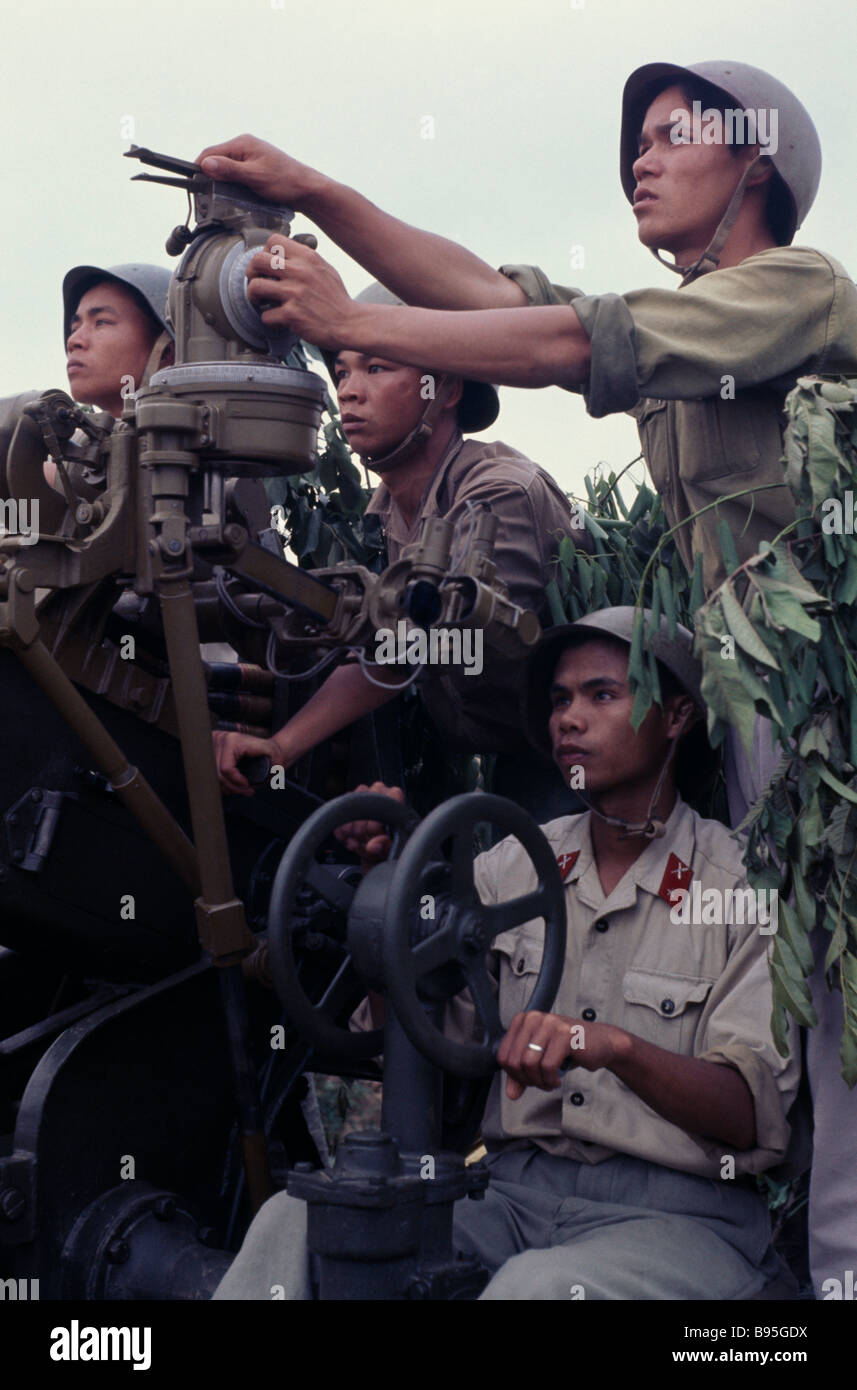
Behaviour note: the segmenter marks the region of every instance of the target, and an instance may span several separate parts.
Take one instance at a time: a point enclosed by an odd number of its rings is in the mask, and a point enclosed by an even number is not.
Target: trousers
[[[749,1185],[705,1179],[622,1154],[590,1166],[530,1146],[488,1154],[491,1183],[483,1200],[462,1199],[455,1206],[453,1240],[456,1251],[479,1258],[493,1274],[481,1297],[485,1300],[613,1300],[712,1299],[740,1300],[760,1291],[780,1268],[770,1246],[770,1226],[766,1203]],[[258,1213],[235,1260],[213,1296],[215,1300],[310,1299],[311,1289],[306,1243],[306,1204],[282,1193],[270,1199]]]

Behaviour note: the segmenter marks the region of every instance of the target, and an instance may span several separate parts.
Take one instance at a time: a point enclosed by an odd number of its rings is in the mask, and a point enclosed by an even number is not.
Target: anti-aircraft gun
[[[108,433],[61,391],[48,391],[26,405],[8,451],[7,487],[21,499],[42,488],[42,462],[52,457],[66,505],[53,531],[0,538],[0,668],[14,733],[3,761],[0,855],[0,980],[6,1020],[0,1058],[7,1153],[0,1158],[0,1242],[17,1277],[40,1277],[43,1297],[207,1297],[226,1265],[248,1215],[272,1192],[271,1141],[282,1129],[312,1046],[301,1040],[260,1069],[259,1050],[279,1016],[274,995],[247,997],[246,978],[265,971],[264,934],[276,861],[320,797],[294,784],[225,815],[214,763],[201,639],[230,641],[242,658],[231,680],[264,694],[289,662],[349,649],[369,655],[379,628],[479,626],[486,643],[517,659],[539,638],[538,620],[512,604],[493,567],[494,517],[474,514],[463,543],[443,520],[429,522],[418,545],[380,576],[353,564],[310,573],[287,561],[278,546],[257,541],[232,483],[307,470],[314,457],[325,392],[316,374],[285,364],[294,339],[269,333],[246,296],[246,266],[272,232],[289,236],[292,214],[179,160],[134,147],[128,154],[165,173],[137,177],[182,188],[193,201],[193,220],[172,232],[167,249],[182,256],[168,294],[176,361],[127,398],[121,421]],[[274,952],[292,1024],[321,1001],[339,1023],[364,986],[341,983],[353,949],[331,921],[355,896],[355,869],[346,859],[316,865],[313,857],[335,826],[328,815],[286,911],[290,967]],[[469,960],[492,936],[470,923],[446,942]],[[375,959],[384,903],[374,897],[358,955]],[[398,1071],[418,1058],[404,1033],[389,1034],[388,1064]],[[287,1166],[317,1158],[309,1140],[284,1149]],[[445,1215],[467,1184],[457,1172],[446,1185]],[[486,1030],[496,1034],[496,1015],[479,985]],[[431,858],[408,878],[409,887],[439,870]],[[425,1077],[412,1096],[434,1094],[437,1077]],[[432,1101],[432,1144],[440,1140]],[[459,984],[454,964],[442,978]]]

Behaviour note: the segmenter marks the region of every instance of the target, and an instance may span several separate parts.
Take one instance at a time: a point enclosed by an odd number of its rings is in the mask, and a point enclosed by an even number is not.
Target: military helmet
[[[118,282],[133,292],[135,296],[152,315],[161,327],[173,334],[166,320],[167,296],[173,272],[160,266],[138,263],[103,268],[89,265],[76,266],[65,275],[62,288],[64,312],[64,346],[69,337],[71,321],[82,296],[91,287],[106,280]]]
[[[682,66],[666,63],[650,63],[635,70],[626,81],[623,96],[620,147],[620,177],[626,197],[632,204],[636,185],[632,167],[638,157],[638,138],[646,110],[658,92],[668,85],[680,84],[690,78],[700,79],[715,87],[742,110],[777,110],[777,151],[768,156],[788,193],[790,206],[784,224],[777,228],[780,244],[789,244],[808,213],[817,193],[821,170],[821,149],[818,134],[806,109],[783,83],[761,69],[739,62],[720,60]]]
[[[499,413],[499,394],[496,386],[486,383],[464,380],[461,400],[459,404],[457,416],[460,429],[467,433],[478,432],[487,428],[495,421]],[[403,302],[378,282],[374,282],[355,297],[355,302],[379,304],[391,306],[402,306]],[[325,359],[332,377],[335,353],[325,352]]]
[[[561,652],[582,636],[602,634],[631,646],[636,608],[632,606],[617,606],[596,611],[573,622],[548,629],[529,663],[523,695],[524,729],[529,741],[549,762],[553,759],[548,726],[550,711],[550,683]],[[704,712],[705,706],[701,691],[702,667],[693,652],[693,634],[678,623],[675,638],[670,638],[668,619],[661,617],[659,627],[647,634],[648,647],[691,699],[700,715]],[[645,610],[646,623],[650,625],[652,617],[650,610]]]

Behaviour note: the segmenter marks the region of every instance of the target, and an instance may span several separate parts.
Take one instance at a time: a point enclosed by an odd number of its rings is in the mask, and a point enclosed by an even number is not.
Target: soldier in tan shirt
[[[462,432],[481,432],[494,422],[500,409],[496,387],[451,377],[428,378],[417,368],[345,349],[327,355],[337,391],[343,428],[350,445],[381,480],[366,510],[380,519],[391,565],[419,540],[425,520],[440,516],[458,528],[464,545],[474,508],[489,508],[499,524],[493,553],[499,579],[507,584],[512,601],[547,620],[545,588],[552,576],[560,539],[569,532],[588,550],[592,544],[569,500],[551,476],[518,451],[503,443],[464,438]],[[507,755],[503,768],[514,770],[515,754],[532,764],[518,722],[520,668],[486,648],[470,666],[425,666],[419,673],[417,687],[425,707],[449,749]],[[249,795],[253,791],[235,764],[245,755],[267,754],[275,764],[288,767],[318,742],[392,699],[417,672],[406,664],[372,667],[369,674],[353,661],[337,668],[307,704],[268,741],[233,732],[214,734],[221,783],[226,791]],[[393,300],[379,285],[366,294],[372,302]],[[426,404],[426,381],[433,389]]]
[[[552,1014],[522,1012],[538,969],[544,925],[535,920],[497,938],[501,1019],[507,1028],[482,1128],[492,1180],[485,1202],[456,1204],[456,1244],[463,1252],[479,1255],[495,1275],[482,1297],[502,1299],[743,1298],[760,1292],[779,1276],[765,1203],[748,1177],[782,1160],[789,1142],[788,1110],[798,1087],[798,1063],[778,1056],[770,1036],[771,988],[765,959],[772,914],[743,911],[746,884],[739,849],[724,826],[698,817],[677,794],[674,752],[680,738],[701,712],[698,670],[685,629],[671,642],[665,621],[652,642],[663,672],[664,709],[654,707],[634,736],[626,669],[633,610],[614,608],[549,633],[531,670],[527,723],[536,746],[568,778],[572,767],[583,769],[589,811],[545,827],[566,884],[569,932],[565,968]],[[303,1221],[299,1203],[280,1195],[264,1207],[217,1297],[261,1297],[283,1280],[295,1296],[306,1296],[305,1277],[272,1232]],[[535,871],[517,841],[508,838],[477,860],[476,880],[483,902],[508,901],[535,887]],[[389,844],[379,824],[360,822],[336,833],[369,864],[385,857]],[[470,1034],[470,1001],[459,997],[449,1008],[447,1031]],[[699,774],[697,756],[682,773]]]

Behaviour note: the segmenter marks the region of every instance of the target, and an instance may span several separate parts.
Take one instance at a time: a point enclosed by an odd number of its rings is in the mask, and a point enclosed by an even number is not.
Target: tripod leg
[[[194,838],[199,864],[201,895],[195,905],[201,943],[218,967],[232,1062],[234,1087],[245,1169],[254,1213],[272,1192],[256,1073],[252,1063],[246,1002],[239,961],[257,942],[246,925],[243,905],[234,894],[221,794],[216,770],[193,594],[187,577],[171,578],[166,571],[157,582],[178,720]]]

